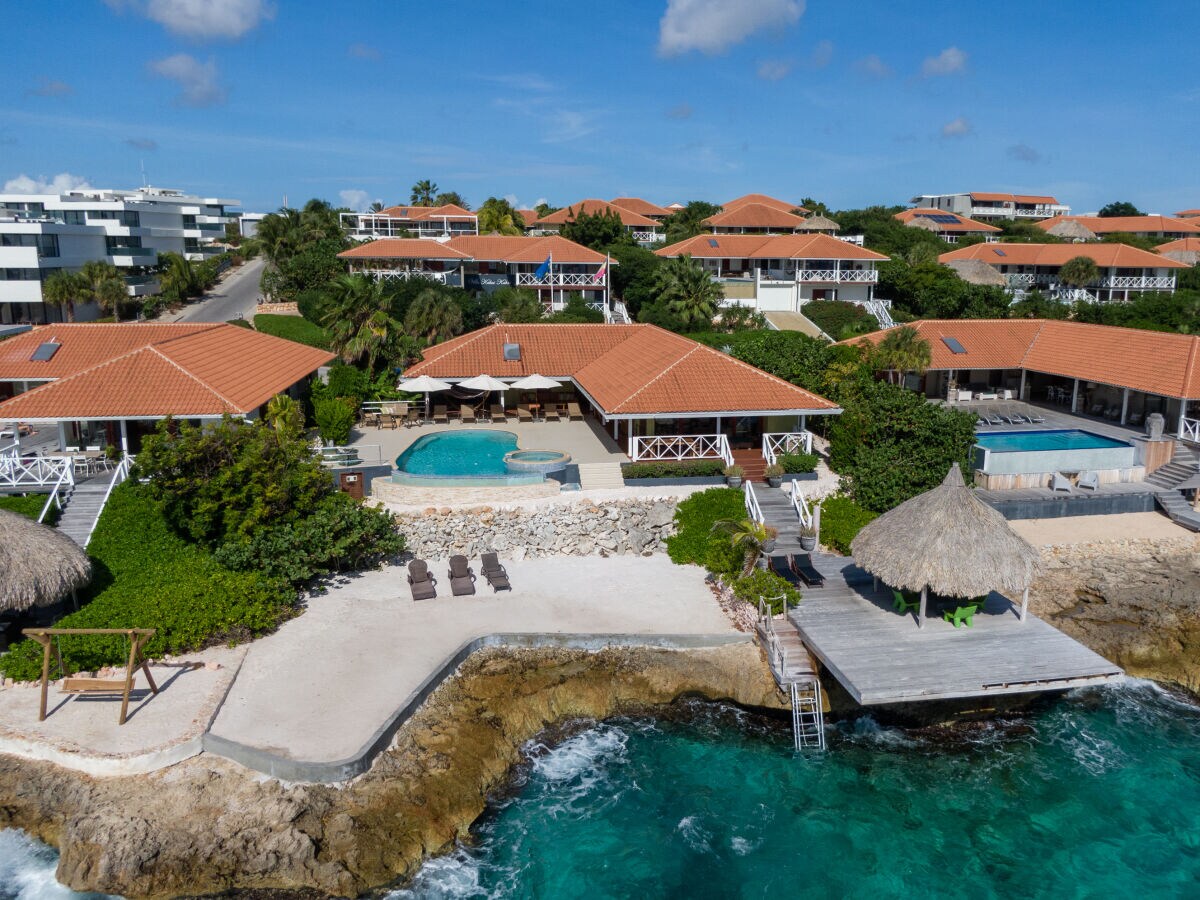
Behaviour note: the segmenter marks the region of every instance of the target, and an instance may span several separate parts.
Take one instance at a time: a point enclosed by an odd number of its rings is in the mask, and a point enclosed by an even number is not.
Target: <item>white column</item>
[[[924,586],[921,592],[918,619],[918,627],[923,628],[926,619],[927,597],[927,586]]]
[[[1021,372],[1018,396],[1019,400],[1025,400],[1026,372],[1023,368]]]
[[[1024,590],[1019,615],[1020,621],[1024,622],[1026,619],[1029,600],[1029,587],[1027,586]]]
[[[612,426],[613,436],[614,440],[618,438],[618,421],[614,418],[612,422]]]
[[[1076,412],[1079,387],[1079,381],[1077,378],[1073,380],[1073,387],[1071,403],[1071,411],[1072,413]]]
[[[127,435],[126,419],[120,419],[120,432],[121,448],[124,455],[128,455],[129,449]]]
[[[65,451],[66,447],[66,434],[65,423],[60,419],[57,424],[58,438],[58,447],[60,451]]]
[[[1125,425],[1127,416],[1130,392],[1129,388],[1124,388],[1122,394],[1122,406],[1120,420],[1120,424]]]
[[[719,435],[721,433],[722,423],[722,417],[717,415],[716,420],[716,431]]]

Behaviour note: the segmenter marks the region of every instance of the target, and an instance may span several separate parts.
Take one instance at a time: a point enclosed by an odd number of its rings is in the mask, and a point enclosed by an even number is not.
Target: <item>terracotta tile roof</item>
[[[424,360],[405,372],[410,376],[425,374],[445,378],[465,378],[484,373],[501,378],[517,378],[536,373],[555,378],[572,378],[609,415],[662,415],[743,411],[778,412],[822,411],[836,409],[836,404],[717,351],[652,325],[578,325],[550,324],[492,325],[429,349]],[[516,342],[522,348],[520,361],[504,361],[503,344]]]
[[[657,205],[638,197],[618,197],[609,202],[614,205],[646,217],[665,217],[671,214],[672,210]]]
[[[538,225],[561,225],[571,220],[576,216],[585,213],[592,215],[608,212],[616,214],[625,226],[653,227],[659,223],[630,210],[599,199],[586,199],[558,210],[536,221]]]
[[[55,379],[0,404],[0,418],[13,420],[212,416],[224,413],[249,413],[333,359],[333,354],[247,329],[224,324],[143,325],[93,324],[48,326],[0,343],[0,378]],[[46,371],[28,359],[39,344],[53,335],[63,343]]]
[[[429,207],[399,205],[387,208],[378,214],[398,218],[405,218],[413,220],[423,220],[441,218],[476,218],[476,214],[455,204],[448,204],[443,206]]]
[[[722,205],[723,211],[728,212],[736,210],[748,204],[755,204],[764,205],[786,213],[798,208],[803,213],[809,212],[797,203],[792,203],[760,193],[752,193],[730,200]]]
[[[1175,215],[1180,218],[1185,218],[1200,217],[1200,209],[1188,209],[1177,212]]]
[[[1059,201],[1054,197],[1046,195],[1021,195],[1006,193],[973,192],[968,195],[974,200],[989,202],[1005,202],[1044,205],[1059,205]]]
[[[759,203],[746,203],[731,210],[727,209],[722,212],[703,220],[702,224],[711,227],[743,227],[766,228],[785,228],[793,231],[805,222],[804,218],[774,207]]]
[[[945,221],[931,220],[938,231],[961,233],[984,232],[998,232],[1003,229],[946,211],[932,208],[913,208],[895,214],[894,218],[906,224],[917,218],[928,218],[933,216],[950,217],[955,221]]]
[[[1159,254],[1164,254],[1172,252],[1200,252],[1200,237],[1188,237],[1174,240],[1157,246],[1154,251]]]
[[[442,242],[431,239],[380,239],[364,243],[338,254],[341,259],[408,259],[497,261],[512,263],[524,262],[541,264],[552,253],[555,263],[599,263],[605,260],[604,255],[556,235],[534,236],[465,235]]]
[[[1184,264],[1141,249],[1118,243],[1080,243],[1034,244],[986,243],[958,249],[939,255],[939,261],[944,263],[964,259],[977,259],[992,265],[1024,265],[1058,267],[1074,257],[1083,256],[1091,258],[1101,267],[1136,268],[1185,268]]]
[[[688,254],[695,258],[792,259],[843,259],[885,261],[888,257],[828,235],[807,233],[777,235],[705,234],[696,236],[654,251],[658,256],[671,257]]]
[[[1175,398],[1200,399],[1200,336],[1052,320],[924,320],[910,323],[931,346],[931,369],[1022,369],[1148,392]],[[891,329],[842,342],[877,344]],[[943,340],[946,336],[958,340],[967,352],[955,354]]]
[[[1096,234],[1121,233],[1139,234],[1178,233],[1200,235],[1200,225],[1180,219],[1161,215],[1117,217],[1079,216],[1059,216],[1034,223],[1035,226],[1047,231],[1063,221],[1076,221]]]
[[[469,256],[445,244],[432,239],[410,238],[383,238],[365,242],[338,254],[339,258],[352,259],[465,259]]]
[[[516,212],[521,216],[524,223],[524,227],[528,228],[532,227],[538,218],[540,217],[538,212],[533,209],[517,209]]]

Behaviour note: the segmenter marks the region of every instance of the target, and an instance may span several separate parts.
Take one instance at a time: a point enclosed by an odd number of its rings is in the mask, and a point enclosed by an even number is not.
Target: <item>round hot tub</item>
[[[562,470],[570,463],[571,459],[570,455],[559,451],[547,450],[515,450],[505,454],[503,458],[504,464],[509,473],[535,473],[546,474]]]

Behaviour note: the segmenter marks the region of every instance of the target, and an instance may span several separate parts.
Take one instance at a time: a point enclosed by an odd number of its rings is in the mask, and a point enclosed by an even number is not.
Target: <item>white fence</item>
[[[102,513],[114,488],[128,477],[130,467],[133,460],[132,456],[126,455],[120,462],[114,472],[100,506],[92,522],[83,545],[85,549],[89,544]]]
[[[63,478],[64,470],[73,472],[73,464],[71,458],[66,456],[35,456],[22,457],[7,450],[0,456],[0,488],[29,489],[40,487],[52,487],[58,485]],[[73,473],[67,477],[68,483],[73,483]]]
[[[368,269],[364,273],[378,280],[396,280],[425,279],[443,284],[447,284],[447,271],[435,271],[400,269]]]
[[[607,276],[602,276],[597,280],[595,273],[556,273],[539,278],[535,273],[517,273],[517,286],[562,287],[594,287],[598,289],[603,289],[607,281]]]
[[[789,283],[793,282],[806,283],[877,283],[879,273],[873,269],[801,269],[774,269],[756,270],[760,281]]]
[[[793,481],[788,486],[787,492],[802,528],[812,528],[819,536],[820,506],[815,504],[809,505],[799,486],[799,482]]]
[[[1168,276],[1113,276],[1101,279],[1100,286],[1119,289],[1170,289],[1175,287],[1175,278]]]
[[[662,460],[679,461],[683,460],[721,458],[727,465],[733,465],[732,451],[725,435],[630,436],[628,453],[633,462]]]
[[[744,502],[749,518],[761,525],[765,523],[764,516],[754,489],[752,483],[748,480],[743,483]]]
[[[1200,420],[1182,417],[1179,421],[1178,437],[1183,440],[1196,443],[1200,443]]]
[[[762,454],[767,465],[776,464],[778,455],[793,453],[811,453],[813,435],[807,431],[800,432],[772,433],[764,433],[762,437]]]
[[[632,237],[635,242],[644,244],[653,243],[663,240],[662,234],[655,231],[632,231]]]
[[[862,304],[866,311],[875,317],[881,328],[894,328],[896,324],[891,314],[891,301],[876,298],[865,302]]]

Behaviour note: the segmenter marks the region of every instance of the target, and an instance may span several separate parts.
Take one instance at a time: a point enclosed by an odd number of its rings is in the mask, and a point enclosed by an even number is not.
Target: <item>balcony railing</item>
[[[605,285],[607,280],[606,275],[597,280],[595,273],[587,273],[581,274],[556,272],[539,279],[535,273],[517,273],[517,286],[548,287],[594,287],[601,290]]]
[[[758,279],[765,282],[798,282],[805,283],[822,282],[845,283],[877,283],[879,273],[873,269],[774,269],[772,270],[758,270],[761,274]],[[725,278],[735,278],[740,276],[721,276]]]
[[[1163,289],[1171,289],[1175,287],[1175,278],[1171,276],[1115,276],[1101,279],[1100,286],[1108,288]]]
[[[1194,443],[1200,443],[1200,419],[1193,419],[1185,417],[1181,417],[1179,421],[1178,435],[1180,439]]]
[[[0,454],[0,487],[17,488],[52,487],[65,478],[69,480],[71,475],[64,476],[64,470],[71,469],[73,460],[68,456],[49,456],[23,457],[6,447],[6,452]]]
[[[106,249],[106,255],[113,256],[129,256],[146,257],[156,255],[156,249],[149,247],[121,246],[114,246]]]
[[[653,231],[633,231],[631,233],[635,242],[642,243],[652,243],[660,241],[664,238],[659,232]]]
[[[764,433],[762,437],[762,453],[767,465],[776,464],[778,455],[798,453],[811,453],[812,443],[812,434],[806,430],[799,432],[775,433]]]
[[[412,270],[407,269],[369,269],[364,272],[377,280],[393,280],[426,279],[443,284],[447,283],[447,272],[441,271]]]
[[[721,458],[728,466],[733,464],[732,452],[726,436],[721,434],[712,435],[634,436],[629,437],[629,456],[634,462],[646,460],[667,460],[676,461],[683,460]]]

